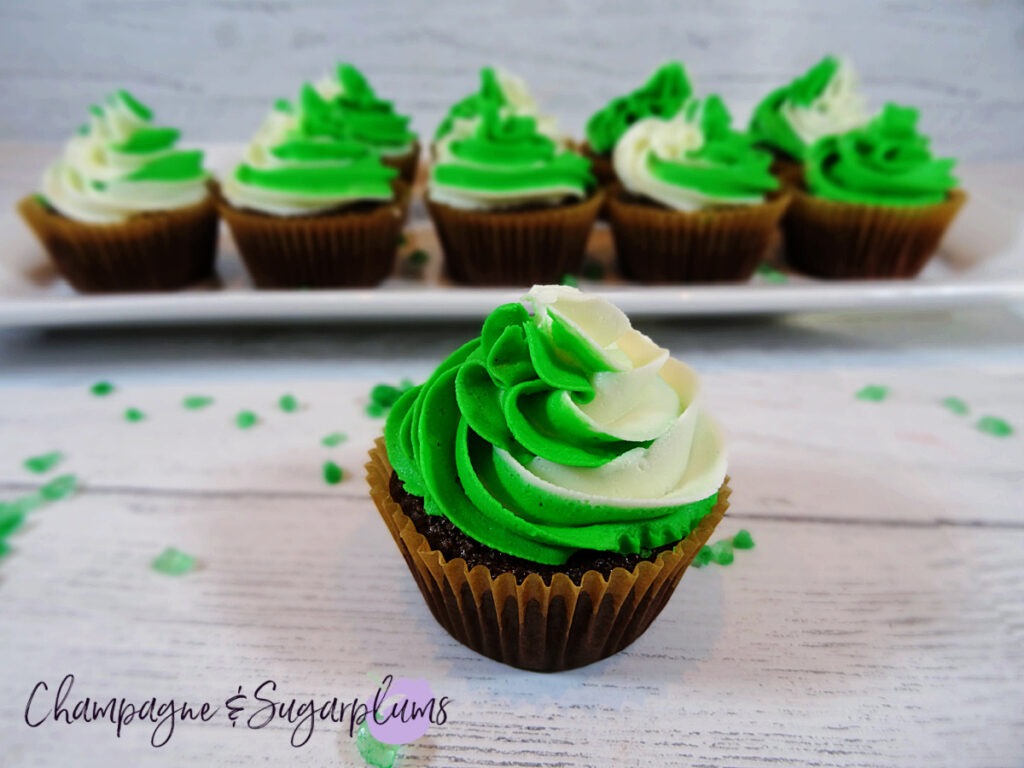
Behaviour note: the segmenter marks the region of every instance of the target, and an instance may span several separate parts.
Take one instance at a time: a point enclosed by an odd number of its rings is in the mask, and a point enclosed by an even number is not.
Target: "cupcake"
[[[918,274],[935,251],[941,238],[966,198],[952,172],[955,160],[934,158],[929,149],[929,139],[917,132],[918,110],[887,103],[880,115],[867,125],[844,134],[818,139],[807,152],[805,185],[796,190],[784,224],[787,258],[791,265],[804,273],[827,278],[909,278]]]
[[[266,288],[375,286],[393,270],[408,191],[395,169],[384,165],[379,156],[364,143],[307,132],[303,108],[279,101],[248,146],[241,163],[222,180],[219,207],[256,286]]]
[[[596,192],[587,159],[564,148],[540,132],[534,117],[504,115],[494,102],[484,102],[472,133],[458,138],[454,135],[436,144],[437,156],[430,170],[426,201],[444,253],[449,277],[459,282],[477,285],[528,285],[538,282],[558,282],[564,275],[577,272],[583,261],[587,240],[603,198]]]
[[[463,98],[454,105],[439,125],[434,136],[433,156],[436,160],[437,146],[444,142],[472,136],[476,130],[485,104],[495,104],[501,117],[517,116],[534,118],[538,132],[563,147],[568,145],[568,138],[560,131],[557,119],[542,113],[525,80],[499,68],[485,67],[480,70],[480,85],[478,91]]]
[[[788,84],[773,91],[756,106],[748,131],[763,146],[771,150],[775,157],[774,171],[789,185],[799,183],[809,147],[822,137],[845,132],[864,125],[869,119],[865,98],[860,91],[857,74],[849,61],[833,56],[826,56],[804,74]]]
[[[586,141],[582,148],[582,153],[592,161],[595,175],[602,186],[606,187],[615,181],[615,174],[612,162],[612,154],[618,141],[634,122],[649,117],[672,117],[692,95],[692,86],[683,65],[676,60],[664,64],[655,71],[643,86],[625,95],[617,97],[589,118],[585,128]]]
[[[122,292],[174,290],[210,276],[216,249],[217,214],[200,150],[178,150],[179,130],[154,124],[152,111],[125,90],[119,90],[100,105],[91,107],[89,120],[66,145],[62,155],[45,170],[40,193],[21,199],[17,209],[48,252],[58,271],[80,292]]]
[[[366,144],[387,165],[398,170],[403,181],[411,186],[415,180],[420,154],[420,146],[417,136],[409,130],[410,117],[397,114],[392,103],[379,98],[363,74],[351,64],[338,64],[335,75],[324,77],[313,85],[304,84],[300,98],[307,132],[311,134],[319,133],[341,139],[349,139]]]
[[[620,270],[625,277],[644,282],[709,282],[747,280],[761,261],[777,233],[777,225],[787,205],[787,196],[777,194],[780,184],[770,172],[771,155],[755,147],[749,135],[731,129],[729,113],[719,96],[710,96],[703,100],[691,100],[672,118],[649,117],[635,122],[616,143],[613,165],[620,182],[608,197],[607,208]]]
[[[722,439],[713,421],[695,403],[698,382],[692,370],[630,326],[628,318],[607,301],[566,286],[536,286],[524,297],[533,314],[520,302],[497,307],[484,321],[480,335],[451,354],[425,383],[406,392],[396,403],[367,465],[371,495],[435,618],[456,639],[483,655],[526,670],[553,671],[583,666],[620,651],[641,635],[664,607],[684,571],[725,513],[729,493]]]

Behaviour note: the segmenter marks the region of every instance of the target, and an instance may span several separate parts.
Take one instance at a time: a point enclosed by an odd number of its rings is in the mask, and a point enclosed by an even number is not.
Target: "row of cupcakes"
[[[425,199],[453,280],[473,285],[545,283],[578,271],[594,221],[603,212],[611,228],[622,273],[642,282],[699,282],[747,279],[775,240],[781,221],[790,262],[801,271],[825,277],[909,277],[920,271],[965,198],[951,172],[954,161],[932,157],[928,140],[917,131],[917,110],[890,104],[871,117],[850,64],[828,56],[799,78],[769,94],[756,109],[747,131],[736,129],[720,96],[696,96],[683,65],[669,61],[633,92],[614,98],[587,122],[585,142],[577,143],[559,131],[557,121],[542,113],[523,80],[489,67],[481,71],[479,89],[454,104],[433,137]],[[41,193],[23,199],[18,208],[70,282],[82,291],[175,289],[208,275],[213,265],[218,214],[225,219],[258,287],[374,285],[391,273],[420,155],[420,142],[391,102],[381,99],[358,69],[343,63],[331,77],[303,85],[297,100],[277,102],[233,169],[217,181],[202,168],[202,152],[177,148],[179,131],[154,124],[152,111],[124,90],[91,109],[90,119],[46,172]]]

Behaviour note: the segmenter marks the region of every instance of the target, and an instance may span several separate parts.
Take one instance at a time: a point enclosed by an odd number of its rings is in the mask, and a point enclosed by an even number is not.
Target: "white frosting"
[[[150,123],[131,110],[119,96],[114,96],[90,116],[87,133],[77,135],[66,144],[62,156],[50,165],[44,173],[41,192],[52,207],[68,218],[89,223],[120,223],[139,213],[172,210],[197,204],[208,196],[206,177],[181,181],[130,181],[126,178],[147,164],[177,151],[173,147],[160,151],[141,153],[118,152],[113,147],[127,141],[138,129],[150,127]]]
[[[846,60],[841,60],[835,73],[818,98],[806,106],[797,105],[787,100],[782,103],[779,112],[803,143],[808,146],[824,136],[843,133],[866,124],[869,119],[866,101],[859,89],[859,79],[852,65]]]
[[[633,328],[624,314],[608,301],[567,286],[535,286],[526,296],[543,330],[556,318],[593,347],[593,351],[614,366],[614,371],[596,374],[592,380],[597,393],[590,403],[575,406],[580,419],[593,425],[594,430],[632,441],[652,441],[648,448],[636,447],[603,466],[592,468],[569,467],[536,456],[525,467],[506,452],[496,448],[496,455],[527,482],[566,499],[586,499],[592,503],[631,507],[677,506],[706,498],[720,489],[726,474],[726,456],[720,432],[714,422],[695,404],[698,387],[696,373]]]

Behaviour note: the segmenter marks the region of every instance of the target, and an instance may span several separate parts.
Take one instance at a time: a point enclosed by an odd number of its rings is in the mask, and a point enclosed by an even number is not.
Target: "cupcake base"
[[[620,271],[628,279],[649,283],[704,283],[742,281],[749,279],[772,245],[777,234],[777,226],[788,206],[789,196],[782,195],[758,205],[689,212],[677,211],[631,197],[618,187],[609,197],[608,210]]]
[[[911,278],[917,275],[934,254],[947,228],[966,200],[963,190],[953,190],[944,202],[922,206],[888,206],[847,203],[820,199],[797,189],[784,222],[787,262],[800,272],[828,279],[878,279]]]
[[[603,199],[600,192],[582,201],[553,207],[491,211],[465,210],[434,202],[427,197],[426,202],[443,250],[448,275],[457,282],[474,285],[510,285],[529,286],[534,284],[557,283],[567,274],[577,273],[582,265],[589,236]]]
[[[217,210],[212,196],[193,206],[176,210],[139,214],[123,222],[111,224],[95,224],[76,221],[64,216],[48,206],[35,196],[28,196],[18,202],[18,211],[43,245],[58,270],[76,290],[85,293],[169,291],[182,288],[212,275],[217,239]]]
[[[579,148],[579,152],[591,162],[592,171],[598,183],[603,189],[611,186],[617,182],[617,176],[615,172],[610,153],[602,154],[595,153],[586,141]]]
[[[436,620],[458,641],[485,656],[509,665],[533,671],[559,671],[587,665],[624,649],[645,631],[666,604],[690,562],[705,543],[727,510],[730,491],[727,482],[720,490],[717,503],[686,538],[629,567],[600,566],[591,568],[537,566],[537,572],[518,574],[513,566],[475,564],[471,569],[463,557],[450,558],[431,545],[392,493],[392,472],[383,439],[378,439],[366,466],[371,495]]]
[[[368,287],[378,285],[393,272],[408,196],[408,188],[403,184],[397,202],[361,206],[351,209],[311,216],[276,216],[235,208],[221,198],[219,209],[231,232],[243,260],[256,286],[260,288],[301,288]]]
[[[402,154],[394,155],[381,155],[380,158],[383,164],[396,169],[399,173],[399,178],[406,184],[412,187],[415,181],[421,153],[421,145],[417,141],[410,150]]]

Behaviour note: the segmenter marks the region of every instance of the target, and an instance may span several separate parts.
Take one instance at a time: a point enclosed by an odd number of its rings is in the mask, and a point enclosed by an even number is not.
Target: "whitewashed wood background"
[[[249,135],[274,98],[294,95],[300,82],[320,75],[341,58],[363,66],[380,92],[414,115],[416,129],[430,133],[448,104],[475,87],[475,70],[486,63],[498,63],[524,75],[569,131],[579,132],[588,115],[613,95],[638,83],[658,62],[675,57],[685,60],[700,92],[720,91],[743,120],[758,98],[829,51],[848,54],[856,63],[875,106],[893,99],[919,106],[938,150],[970,161],[1024,159],[1024,4],[1018,0],[948,0],[824,2],[817,0],[733,0],[720,2],[537,0],[479,3],[438,0],[426,4],[353,0],[344,3],[291,0],[147,1],[137,0],[3,0],[0,5],[0,139],[60,140],[80,123],[87,105],[115,87],[127,87],[155,106],[162,121],[181,126],[194,140],[240,140]]]

